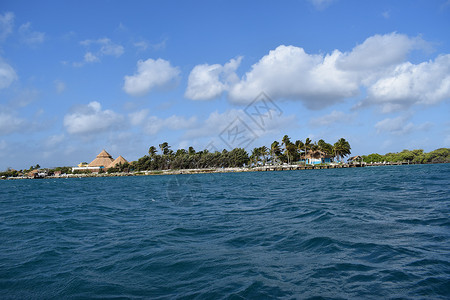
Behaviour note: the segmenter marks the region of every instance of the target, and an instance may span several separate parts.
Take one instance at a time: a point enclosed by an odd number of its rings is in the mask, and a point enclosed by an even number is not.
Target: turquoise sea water
[[[450,164],[347,169],[220,174],[181,175],[109,178],[59,179],[0,181],[0,299],[120,298],[149,299],[197,298],[224,299],[305,298],[329,299],[370,298],[450,299]]]

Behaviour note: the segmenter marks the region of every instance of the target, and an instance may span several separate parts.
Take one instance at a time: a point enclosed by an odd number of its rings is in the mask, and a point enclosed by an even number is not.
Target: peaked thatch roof
[[[91,167],[99,167],[103,166],[104,167],[108,167],[114,160],[111,155],[104,150],[101,150],[103,151],[99,154],[97,156],[88,166]]]
[[[114,160],[109,166],[106,167],[108,168],[112,168],[119,164],[123,164],[129,162],[121,156],[120,156]]]
[[[318,158],[331,158],[332,156],[322,151],[318,150],[314,151],[308,151],[307,155],[306,153],[306,158],[310,158],[309,159],[313,158],[317,159]]]

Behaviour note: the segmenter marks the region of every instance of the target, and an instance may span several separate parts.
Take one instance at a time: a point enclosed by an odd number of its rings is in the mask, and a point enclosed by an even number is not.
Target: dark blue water
[[[101,178],[0,181],[0,299],[120,298],[149,298],[153,299],[198,298],[262,299],[267,298],[395,298],[450,299],[450,164],[441,165],[401,166],[369,168],[247,173]]]

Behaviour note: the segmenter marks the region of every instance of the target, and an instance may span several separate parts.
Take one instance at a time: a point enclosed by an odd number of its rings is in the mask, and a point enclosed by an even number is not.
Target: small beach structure
[[[88,164],[84,163],[79,164],[78,167],[74,167],[73,166],[72,171],[81,171],[100,172],[100,170],[104,170],[104,171],[110,168],[115,167],[120,164],[124,164],[129,162],[126,159],[121,156],[114,160],[112,156],[105,150],[103,149],[96,157],[93,161]]]
[[[120,164],[122,164],[122,165],[126,163],[128,163],[128,161],[120,155],[118,158],[117,158],[111,163],[110,163],[108,167],[107,165],[108,170],[109,168],[113,168]]]
[[[350,163],[361,163],[362,161],[362,157],[358,155],[359,156],[355,156],[348,158],[347,162]]]
[[[304,156],[306,159],[306,164],[316,164],[329,163],[333,162],[332,156],[325,153],[321,151],[311,151]],[[301,161],[305,161],[303,158]]]
[[[91,167],[105,167],[103,168],[109,167],[109,166],[114,160],[110,154],[104,150],[102,150],[97,156],[88,166]]]

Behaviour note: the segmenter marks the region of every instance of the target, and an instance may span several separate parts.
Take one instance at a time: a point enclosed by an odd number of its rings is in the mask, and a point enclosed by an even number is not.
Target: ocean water
[[[57,179],[0,181],[0,299],[69,299],[92,298],[127,299],[271,299],[347,299],[351,298],[450,299],[450,164],[320,170],[103,178]]]

